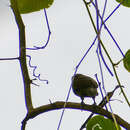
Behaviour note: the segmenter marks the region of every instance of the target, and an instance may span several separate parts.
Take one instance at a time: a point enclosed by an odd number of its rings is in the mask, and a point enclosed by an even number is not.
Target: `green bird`
[[[95,99],[95,98],[98,94],[97,90],[98,86],[97,82],[95,80],[88,76],[86,76],[82,74],[75,74],[72,78],[72,89],[75,95],[79,96],[80,97],[82,101],[81,100],[81,104],[84,104],[84,102],[83,102],[85,97],[89,97],[93,99],[94,103],[95,104],[96,104]]]

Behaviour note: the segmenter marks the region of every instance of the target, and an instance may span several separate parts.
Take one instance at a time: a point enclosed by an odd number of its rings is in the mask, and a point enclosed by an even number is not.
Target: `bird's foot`
[[[81,104],[81,111],[84,107],[85,103],[82,101]]]

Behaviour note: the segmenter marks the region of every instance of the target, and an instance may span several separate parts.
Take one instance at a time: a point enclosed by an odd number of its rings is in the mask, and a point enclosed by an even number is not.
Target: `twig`
[[[101,39],[99,39],[100,41],[100,43],[106,54],[109,60],[112,65],[115,76],[117,81],[119,85],[120,86],[121,86],[121,84],[119,80],[119,78],[116,71],[114,64],[111,58],[104,45]],[[94,22],[89,9],[88,5],[85,0],[83,0],[84,3],[88,12],[91,22],[96,33],[98,36],[98,33]],[[130,105],[129,101],[124,92],[122,87],[120,87],[121,91],[129,107],[130,107]],[[100,17],[99,13],[98,11],[98,14]],[[101,20],[102,20],[102,19],[101,18]],[[102,23],[103,23],[103,22],[102,21]]]
[[[102,107],[102,108],[109,102],[107,101],[110,100],[114,93],[117,88],[119,88],[119,86],[115,86],[117,87],[112,91],[107,93],[107,94],[102,100],[99,104],[98,106]],[[83,124],[80,129],[80,130],[84,129],[87,123],[91,118],[94,114],[95,113],[91,113],[89,117],[87,119]],[[107,97],[107,98],[106,99],[106,97]],[[108,100],[107,100],[107,99],[108,99]]]

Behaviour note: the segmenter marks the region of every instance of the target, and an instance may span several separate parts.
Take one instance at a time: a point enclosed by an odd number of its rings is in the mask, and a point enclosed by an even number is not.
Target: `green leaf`
[[[120,3],[121,3],[121,5],[128,7],[130,7],[130,0],[115,0]]]
[[[126,53],[124,58],[123,59],[123,63],[125,68],[129,73],[130,71],[130,48]]]
[[[116,130],[115,124],[114,124],[112,120],[104,118],[103,116],[97,115],[99,116],[95,116],[88,121],[86,128],[88,130]],[[121,130],[121,128],[118,124],[119,130]]]
[[[18,7],[21,14],[24,14],[33,12],[38,11],[44,8],[48,8],[53,4],[53,0],[17,0],[18,4]]]

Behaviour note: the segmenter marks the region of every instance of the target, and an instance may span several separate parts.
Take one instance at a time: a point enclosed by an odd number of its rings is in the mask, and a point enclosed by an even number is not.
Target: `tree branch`
[[[112,97],[114,93],[119,87],[120,86],[116,86],[114,90],[110,92],[107,93],[107,94],[98,105],[99,106],[103,108],[110,100]],[[83,124],[80,129],[81,130],[85,128],[87,123],[88,123],[88,122],[92,117],[94,114],[95,113],[91,113],[89,117],[87,119]],[[122,85],[122,87],[123,87],[123,86]],[[108,99],[108,100],[107,101],[107,99]]]
[[[93,112],[93,113],[102,115],[110,119],[112,119],[112,115],[111,112],[107,111],[99,106],[93,105],[87,105],[89,104],[85,105],[85,103],[81,108],[81,103],[67,102],[68,103],[62,101],[58,101],[50,104],[44,105],[40,107],[33,109],[33,111],[32,112],[27,114],[27,115],[23,121],[22,124],[22,128],[26,128],[25,127],[25,126],[28,120],[33,118],[39,115],[40,114],[51,111],[56,110],[62,109],[64,108],[64,104],[66,103],[66,104],[65,108],[68,109],[74,109],[88,111]],[[127,129],[130,129],[130,124],[117,115],[115,114],[114,114],[118,124]],[[25,129],[21,129],[23,130]]]
[[[21,17],[20,13],[18,9],[17,2],[17,0],[11,0],[11,7],[13,11],[15,18],[18,28],[19,32],[19,43],[20,45],[19,54],[20,68],[21,66],[22,75],[24,83],[25,99],[26,106],[28,111],[31,111],[33,108],[31,96],[31,88],[30,83],[31,85],[31,80],[30,80],[28,71],[27,67],[26,58],[26,46],[25,31],[25,27]]]

